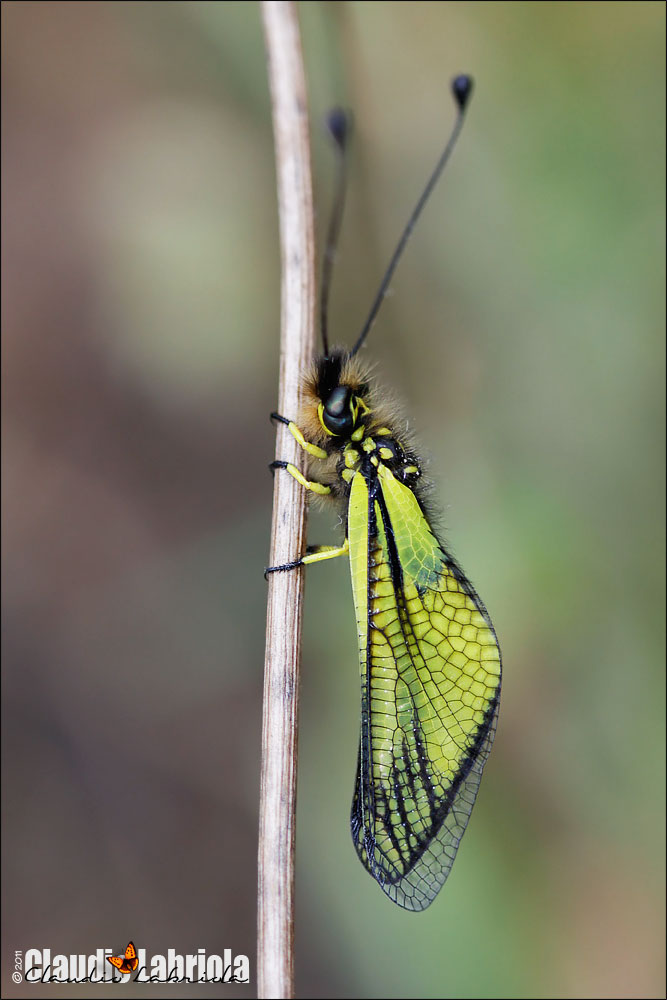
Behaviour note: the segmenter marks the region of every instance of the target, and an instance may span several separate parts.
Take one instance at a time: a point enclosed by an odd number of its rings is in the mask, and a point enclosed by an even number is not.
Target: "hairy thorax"
[[[358,360],[342,352],[334,352],[330,357],[317,359],[304,381],[299,425],[306,439],[316,444],[326,452],[327,459],[316,459],[318,477],[332,487],[333,498],[347,497],[350,484],[356,473],[361,471],[370,482],[376,478],[379,469],[384,466],[401,482],[413,490],[418,486],[422,474],[419,460],[405,440],[399,426],[401,422],[394,407],[376,399],[370,370]],[[333,398],[333,414],[325,409],[331,407]]]

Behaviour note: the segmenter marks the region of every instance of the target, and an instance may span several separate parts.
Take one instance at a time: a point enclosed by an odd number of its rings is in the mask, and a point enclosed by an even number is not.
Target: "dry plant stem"
[[[303,585],[303,569],[269,575],[263,717],[258,872],[258,997],[269,1000],[293,997],[293,923],[298,691]],[[306,90],[296,5],[286,0],[264,0],[262,9],[273,111],[282,264],[279,411],[293,420],[298,412],[300,375],[314,354],[315,283],[314,228]],[[305,551],[306,493],[286,472],[275,472],[270,565],[279,565],[296,559]],[[284,425],[278,425],[276,455],[303,469],[303,453]]]

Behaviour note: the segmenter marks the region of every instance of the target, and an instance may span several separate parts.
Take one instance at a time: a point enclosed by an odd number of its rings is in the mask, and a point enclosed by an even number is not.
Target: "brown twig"
[[[303,586],[303,569],[269,576],[264,692],[258,871],[258,997],[279,1000],[293,996],[293,928],[298,692]],[[306,90],[296,4],[287,0],[264,0],[262,8],[273,111],[282,264],[279,411],[293,420],[298,412],[300,375],[312,357],[314,345],[315,275],[314,228]],[[270,564],[278,565],[297,559],[304,551],[306,516],[305,491],[287,474],[278,472],[275,477]],[[278,430],[276,456],[303,468],[303,453],[282,423]]]

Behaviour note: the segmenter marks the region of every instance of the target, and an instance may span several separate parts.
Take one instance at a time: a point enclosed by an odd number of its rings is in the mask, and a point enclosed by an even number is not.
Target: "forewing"
[[[352,483],[348,520],[351,567],[359,636],[362,691],[362,720],[358,772],[351,818],[352,832],[359,858],[389,896],[401,906],[415,911],[428,907],[446,879],[471,812],[495,732],[500,692],[500,654],[495,633],[485,608],[454,561],[442,549],[413,493],[381,466],[379,490],[370,488],[359,473]]]

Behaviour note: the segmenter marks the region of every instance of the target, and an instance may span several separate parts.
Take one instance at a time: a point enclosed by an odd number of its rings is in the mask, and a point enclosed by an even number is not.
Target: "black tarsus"
[[[289,563],[265,568],[264,574],[264,578],[268,579],[268,573],[290,571],[303,565],[303,556],[301,559],[293,561]],[[308,545],[306,548],[306,554],[310,554],[319,550],[320,549],[320,545]]]
[[[290,571],[303,565],[302,559],[300,559],[289,563],[265,568],[264,573],[265,580],[268,580],[268,574],[278,572]]]

